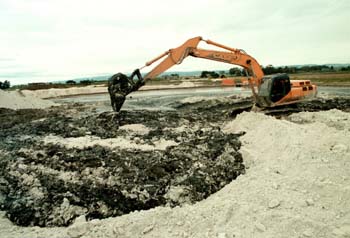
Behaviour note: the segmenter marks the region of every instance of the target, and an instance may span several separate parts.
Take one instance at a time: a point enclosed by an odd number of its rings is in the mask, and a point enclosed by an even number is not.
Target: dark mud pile
[[[270,115],[277,116],[275,117],[283,116],[287,116],[293,113],[296,113],[306,111],[313,112],[327,110],[336,109],[348,112],[350,112],[350,98],[345,98],[347,97],[342,98],[341,97],[337,98],[330,98],[332,99],[319,98],[312,100],[303,102],[296,104],[281,106],[271,109],[266,109],[265,114]]]
[[[89,219],[117,216],[137,210],[142,210],[164,205],[174,206],[201,200],[220,189],[245,171],[241,155],[238,151],[241,145],[239,139],[240,135],[221,133],[220,126],[225,122],[231,120],[240,112],[249,110],[251,106],[250,100],[234,100],[230,101],[216,100],[182,104],[173,104],[177,111],[122,111],[118,114],[110,112],[95,113],[93,109],[78,105],[46,110],[16,110],[0,109],[0,206],[10,220],[19,225],[64,226],[71,224],[77,216],[84,215]],[[159,139],[171,140],[178,144],[162,150],[143,151],[135,148],[124,149],[95,146],[82,149],[74,148],[67,148],[60,144],[44,143],[43,136],[53,135],[65,138],[93,136],[103,139],[110,138],[126,138],[133,142],[152,145]],[[272,115],[281,116],[300,111],[316,111],[336,108],[345,111],[350,111],[350,99],[336,98],[334,99],[320,99],[265,112]],[[151,130],[147,133],[139,134],[120,129],[123,125],[144,124]],[[185,126],[184,130],[173,129]]]
[[[69,225],[77,216],[84,215],[89,219],[103,218],[125,214],[137,210],[149,209],[161,205],[173,206],[202,200],[220,189],[245,171],[241,155],[238,151],[240,147],[239,135],[227,135],[221,132],[216,117],[209,113],[195,109],[196,113],[184,110],[168,112],[154,111],[123,111],[118,114],[108,112],[100,114],[87,113],[77,116],[71,107],[72,113],[67,113],[67,109],[33,110],[2,110],[0,118],[1,125],[0,144],[0,204],[9,219],[18,225],[61,226]],[[143,151],[136,149],[114,149],[98,146],[81,149],[73,148],[69,149],[59,144],[44,144],[42,137],[49,134],[64,137],[98,136],[102,139],[106,138],[127,137],[132,141],[141,141],[145,144],[153,145],[156,140],[162,139],[175,141],[177,145],[168,147],[164,150]],[[118,128],[122,125],[141,123],[151,129],[148,134],[133,134]],[[189,129],[182,131],[171,130],[186,124]],[[218,106],[220,115],[224,108]],[[222,119],[227,117],[224,112]],[[76,106],[76,110],[83,109]]]

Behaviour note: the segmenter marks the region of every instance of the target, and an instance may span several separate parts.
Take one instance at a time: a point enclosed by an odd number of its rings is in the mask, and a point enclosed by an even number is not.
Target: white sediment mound
[[[59,97],[79,95],[97,94],[104,93],[108,93],[108,88],[103,85],[90,85],[88,86],[80,87],[60,88],[56,88],[36,90],[22,90],[23,94],[27,96],[32,96],[43,99]],[[176,85],[175,84],[165,85],[146,85],[140,88],[140,91],[146,90],[169,89],[184,88],[188,88],[197,87],[198,85],[192,82],[182,82]]]
[[[201,237],[238,237],[242,238],[253,237],[324,237],[350,237],[350,131],[343,128],[349,128],[350,114],[334,110],[324,112],[294,114],[289,119],[295,122],[284,120],[278,120],[272,117],[257,113],[242,113],[233,121],[227,124],[223,129],[226,133],[245,131],[245,135],[241,137],[242,145],[241,151],[248,168],[246,174],[241,176],[205,200],[192,205],[187,205],[175,208],[161,207],[145,211],[135,212],[119,217],[86,222],[82,218],[68,228],[25,228],[12,226],[4,217],[0,219],[0,236],[9,237],[40,237]],[[307,121],[307,125],[301,123]],[[339,123],[341,127],[335,126]]]
[[[91,94],[102,93],[106,93],[108,92],[107,87],[106,87],[102,85],[91,85],[89,86],[81,87],[61,88],[42,89],[40,90],[22,90],[22,91],[24,95],[28,95],[43,99],[48,98],[53,98],[57,97],[74,95]]]
[[[302,112],[295,114],[290,115],[289,118],[290,121],[298,123],[309,123],[318,122],[323,123],[330,127],[333,127],[339,129],[344,129],[349,131],[350,129],[350,124],[349,122],[350,118],[350,114],[345,112],[340,111],[336,109],[333,109],[328,111],[314,112]]]
[[[207,97],[199,96],[187,97],[178,101],[181,103],[187,104],[192,104],[200,102],[212,101],[215,100],[216,102],[220,102],[224,103],[226,102],[230,103],[235,100],[242,100],[242,98],[246,98],[249,96],[244,95],[240,94],[242,95],[237,95],[233,97],[231,96],[224,96],[220,97],[216,96],[205,96]]]
[[[33,108],[46,108],[57,105],[51,101],[47,100],[43,100],[34,96],[28,95],[23,94],[21,91],[6,91],[0,90],[0,108],[20,109]]]
[[[126,125],[118,127],[120,128],[118,129],[125,130],[136,133],[142,135],[148,134],[150,130],[151,129],[147,127],[142,124],[128,124]]]
[[[187,88],[188,87],[193,87],[197,86],[195,83],[191,82],[182,82],[178,85],[176,86],[181,87]]]
[[[79,148],[81,149],[97,145],[105,147],[113,148],[130,149],[137,149],[145,151],[160,150],[165,150],[169,146],[176,146],[177,144],[176,142],[162,139],[153,142],[154,145],[146,144],[140,139],[136,139],[132,140],[121,137],[114,138],[102,139],[99,137],[94,136],[74,137],[65,138],[57,136],[50,135],[45,137],[44,137],[43,141],[46,143],[60,144],[68,148]]]
[[[179,101],[182,103],[195,103],[205,101],[212,100],[213,97],[207,97],[199,96],[195,96],[193,97],[188,97],[181,100]]]

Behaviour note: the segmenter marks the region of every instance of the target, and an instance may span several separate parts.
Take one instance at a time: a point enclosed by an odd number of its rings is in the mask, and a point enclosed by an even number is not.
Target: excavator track
[[[269,115],[273,116],[278,117],[288,116],[293,113],[297,113],[306,111],[313,112],[317,111],[326,110],[336,109],[344,111],[350,111],[350,102],[349,98],[342,98],[344,97],[336,98],[338,97],[329,99],[319,98],[311,99],[307,101],[300,102],[293,104],[277,106],[272,108],[260,108],[256,111]],[[230,113],[230,117],[235,117],[239,114],[245,111],[248,112],[254,110],[253,104],[250,104],[246,102],[245,105],[239,105],[233,109],[232,109]]]

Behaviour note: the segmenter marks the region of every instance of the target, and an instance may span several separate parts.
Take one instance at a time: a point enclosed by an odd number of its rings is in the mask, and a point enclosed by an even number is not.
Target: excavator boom
[[[181,64],[185,58],[189,56],[227,63],[242,66],[250,75],[248,81],[253,95],[254,103],[261,107],[272,107],[278,105],[287,104],[299,101],[308,96],[315,96],[317,87],[314,85],[309,85],[305,91],[305,87],[295,86],[289,81],[289,77],[285,75],[273,77],[265,77],[261,67],[257,60],[240,49],[232,48],[210,40],[205,40],[200,37],[195,37],[188,40],[177,48],[170,49],[157,57],[146,63],[141,69],[149,66],[161,60],[163,60],[142,78],[139,69],[135,70],[133,74],[128,79],[128,83],[116,81],[110,84],[111,88],[114,87],[114,91],[109,87],[113,109],[119,111],[125,100],[127,94],[140,88],[146,81],[154,78],[176,64]],[[210,50],[202,49],[197,47],[202,40],[208,44],[214,45],[222,50]],[[119,96],[117,98],[118,102],[113,104],[119,106],[113,106],[112,93]],[[133,78],[136,75],[139,79],[135,82]],[[258,92],[256,92],[255,86],[258,86]]]
[[[249,70],[251,70],[256,74],[254,75],[257,80],[261,80],[264,75],[260,66],[256,60],[251,56],[245,53],[244,51],[226,46],[223,45],[210,40],[203,40],[202,37],[195,37],[187,41],[182,45],[176,48],[169,50],[152,60],[146,63],[142,68],[149,66],[164,57],[168,56],[161,62],[144,77],[146,80],[151,79],[157,76],[176,64],[181,64],[184,59],[188,56],[190,56],[212,60],[232,64],[239,65]],[[223,49],[228,51],[222,51],[208,50],[197,48],[197,46],[202,40],[208,44],[216,46]]]

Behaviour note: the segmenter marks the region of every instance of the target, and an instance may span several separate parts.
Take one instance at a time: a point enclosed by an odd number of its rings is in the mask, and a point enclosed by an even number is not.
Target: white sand
[[[57,105],[51,101],[47,100],[43,100],[34,96],[30,95],[26,95],[19,91],[6,91],[0,90],[0,108],[20,109],[31,108],[46,108]]]
[[[179,101],[182,103],[187,103],[191,104],[192,103],[196,103],[204,101],[212,100],[215,97],[208,97],[198,96],[194,96],[192,97],[188,97],[181,100]]]
[[[187,97],[183,99],[180,100],[180,103],[186,103],[191,104],[208,101],[212,101],[215,100],[215,101],[224,103],[226,103],[224,102],[231,103],[236,100],[237,101],[241,101],[243,97],[244,98],[249,98],[250,96],[249,94],[249,96],[241,94],[234,97],[230,96],[206,96],[208,97],[199,96]]]
[[[332,109],[332,110],[314,113],[315,112],[302,112],[297,114],[293,114],[289,116],[289,118],[292,122],[301,123],[309,123],[318,122],[323,123],[330,127],[333,127],[339,129],[350,130],[349,115],[349,113],[344,112],[334,109]],[[329,115],[332,114],[332,116]]]
[[[145,151],[160,150],[165,150],[169,146],[176,146],[178,143],[168,140],[161,139],[157,141],[153,141],[154,145],[147,144],[139,138],[132,140],[122,137],[103,139],[99,137],[94,136],[74,137],[65,138],[57,136],[50,135],[43,138],[43,141],[46,143],[60,144],[68,148],[79,148],[81,149],[97,145],[105,147],[113,148],[130,149],[137,149]]]
[[[225,126],[226,133],[241,131],[247,132],[241,139],[243,143],[241,150],[245,161],[248,166],[247,173],[229,184],[221,190],[207,199],[194,205],[187,205],[183,207],[170,208],[164,207],[133,213],[119,217],[85,222],[82,217],[74,224],[67,228],[25,228],[14,226],[4,218],[0,218],[0,237],[143,237],[218,237],[222,238],[235,237],[275,237],[282,238],[313,237],[317,238],[344,237],[350,237],[350,131],[336,126],[340,117],[343,128],[349,128],[350,114],[334,110],[326,112],[293,114],[293,120],[308,120],[309,124],[299,124],[255,113],[242,113],[232,122]],[[333,124],[326,122],[331,120]]]
[[[52,98],[70,95],[90,94],[99,93],[108,93],[107,87],[106,87],[102,85],[88,85],[90,86],[81,87],[61,88],[42,89],[40,90],[22,90],[22,91],[24,95],[28,95],[43,99],[48,98]]]
[[[104,93],[108,93],[107,87],[103,85],[88,85],[90,86],[81,87],[61,88],[57,88],[37,90],[22,90],[22,93],[27,96],[32,96],[43,99],[50,98],[75,95]],[[185,81],[178,84],[156,85],[146,85],[140,88],[139,91],[153,90],[170,89],[189,88],[201,86],[200,83],[189,82]]]
[[[178,85],[176,86],[181,87],[193,87],[198,86],[193,82],[186,81],[182,82]]]
[[[142,124],[126,124],[128,125],[120,126],[119,129],[122,130],[126,130],[130,132],[133,132],[137,134],[144,135],[149,133],[150,129],[150,128],[147,127]]]

